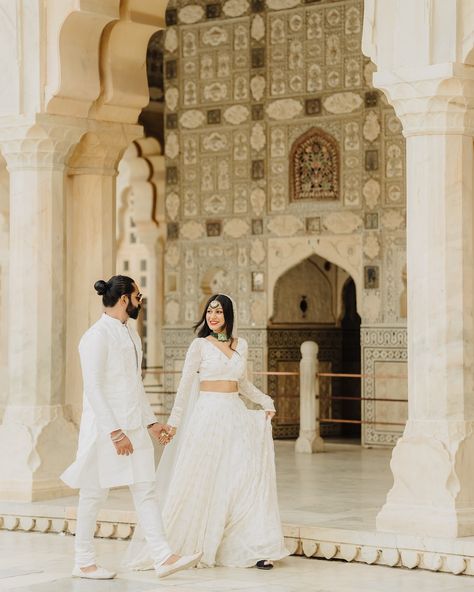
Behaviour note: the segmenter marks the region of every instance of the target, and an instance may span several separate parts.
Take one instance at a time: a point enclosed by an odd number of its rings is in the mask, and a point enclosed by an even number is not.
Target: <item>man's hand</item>
[[[114,445],[116,449],[118,455],[123,455],[127,456],[132,454],[133,452],[133,446],[130,440],[127,436],[124,436],[120,441],[116,442],[114,442]]]

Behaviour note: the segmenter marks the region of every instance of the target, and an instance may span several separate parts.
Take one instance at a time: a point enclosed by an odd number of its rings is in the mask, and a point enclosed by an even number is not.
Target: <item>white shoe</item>
[[[93,571],[87,572],[82,571],[80,567],[76,566],[73,568],[72,575],[73,577],[77,577],[89,579],[106,580],[115,578],[117,574],[104,568],[99,566]]]
[[[199,562],[202,556],[202,552],[200,552],[195,554],[182,556],[179,560],[171,564],[165,565],[161,565],[155,568],[155,570],[159,578],[163,578],[173,574],[181,570],[196,566]]]

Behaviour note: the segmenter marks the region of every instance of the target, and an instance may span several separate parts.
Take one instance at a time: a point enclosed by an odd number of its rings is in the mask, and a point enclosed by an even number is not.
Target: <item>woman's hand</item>
[[[164,445],[168,444],[172,439],[176,433],[176,428],[168,425],[164,425],[159,438],[160,443]]]
[[[152,437],[162,444],[167,443],[162,441],[162,440],[166,433],[166,425],[158,422],[156,422],[146,427],[148,427],[149,432]]]
[[[175,435],[177,431],[177,428],[173,426],[167,425],[166,426],[166,430],[169,438],[172,439]]]
[[[274,417],[276,413],[275,411],[267,410],[265,411],[266,415],[266,419],[269,419],[271,421],[273,417]]]

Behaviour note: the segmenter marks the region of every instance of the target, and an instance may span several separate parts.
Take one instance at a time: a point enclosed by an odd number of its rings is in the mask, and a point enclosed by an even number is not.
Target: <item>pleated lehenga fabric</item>
[[[169,487],[166,503],[163,509],[163,517],[170,545],[177,553],[187,554],[203,550],[202,566],[250,567],[262,559],[278,560],[288,555],[284,543],[277,498],[274,451],[271,424],[263,411],[248,410],[238,394],[201,392],[194,410]]]
[[[169,543],[174,552],[184,554],[204,551],[200,567],[222,566],[237,567],[250,567],[260,560],[278,560],[287,556],[279,512],[276,483],[275,460],[271,421],[266,417],[265,410],[274,410],[273,401],[247,379],[248,344],[243,338],[239,338],[235,353],[229,358],[203,337],[192,342],[187,354],[173,410],[169,419],[170,425],[179,425],[177,434],[172,443],[166,447],[157,471],[157,502],[160,506]],[[126,566],[133,569],[148,569],[152,565],[141,533],[137,530],[125,558]],[[228,393],[199,391],[200,380],[217,379],[238,381],[239,393]],[[240,395],[261,406],[262,410],[248,409]]]

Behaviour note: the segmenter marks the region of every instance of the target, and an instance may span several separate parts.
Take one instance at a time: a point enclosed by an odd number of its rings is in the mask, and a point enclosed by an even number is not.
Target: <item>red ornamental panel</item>
[[[339,154],[337,142],[334,138],[319,129],[313,128],[304,134],[294,142],[290,154],[290,185],[291,201],[311,200],[316,201],[338,200],[340,179],[339,172]]]

